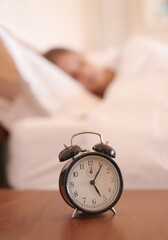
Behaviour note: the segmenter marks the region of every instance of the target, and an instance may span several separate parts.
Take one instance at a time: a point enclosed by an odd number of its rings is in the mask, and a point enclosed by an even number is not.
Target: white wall
[[[85,46],[85,40],[83,28],[83,18],[81,9],[82,9],[81,5],[84,0],[0,0],[0,24],[6,27],[10,30],[17,36],[21,39],[34,47],[39,50],[43,50],[51,46],[60,45],[64,45],[75,48],[79,49],[83,49]]]
[[[43,51],[50,47],[59,45],[77,49],[78,50],[101,50],[107,48],[113,44],[118,45],[122,44],[128,38],[133,34],[146,33],[151,33],[151,29],[147,25],[145,13],[145,6],[148,5],[152,7],[152,1],[164,1],[162,0],[0,0],[0,24],[4,25],[22,40],[33,46],[38,50]],[[160,30],[160,22],[159,27],[157,30]],[[158,35],[158,31],[154,32]]]
[[[127,15],[128,11],[128,6],[127,4],[128,0],[122,1],[124,0],[92,0],[89,5],[87,0],[86,10],[92,12],[92,19],[91,17],[87,20],[88,30],[87,39],[89,48],[97,50],[103,48],[107,48],[113,44],[121,44],[125,40],[128,35],[128,19]],[[90,24],[88,23],[91,22]]]
[[[112,44],[119,44],[124,41],[128,34],[128,26],[127,12],[128,8],[127,3],[130,0],[0,0],[0,24],[5,26],[21,39],[39,50],[43,50],[56,45],[63,45],[74,48],[84,50],[98,50],[107,47]]]

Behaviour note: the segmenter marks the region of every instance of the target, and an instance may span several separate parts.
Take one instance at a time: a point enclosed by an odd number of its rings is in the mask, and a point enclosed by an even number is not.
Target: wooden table
[[[0,240],[77,240],[75,239],[81,240],[85,239],[92,240],[110,240],[156,240],[168,240],[168,191],[124,191],[124,192],[120,200],[115,207],[117,211],[116,216],[110,211],[94,216],[84,214],[80,214],[73,220],[71,216],[73,209],[66,205],[58,192],[50,191],[26,191],[0,190]]]

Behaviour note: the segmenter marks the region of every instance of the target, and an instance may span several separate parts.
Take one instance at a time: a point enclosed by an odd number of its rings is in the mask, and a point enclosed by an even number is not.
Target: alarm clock
[[[59,157],[60,162],[67,161],[60,174],[59,181],[59,189],[62,196],[66,203],[75,209],[72,218],[80,211],[87,213],[92,214],[102,213],[110,210],[116,213],[114,206],[119,200],[123,190],[123,180],[121,172],[117,164],[113,159],[116,155],[115,150],[108,145],[103,143],[103,138],[101,134],[94,132],[79,132],[81,133],[74,134],[71,139],[71,144],[68,148],[65,144],[65,148],[60,152]],[[100,137],[100,142],[93,146],[93,151],[86,150],[77,145],[73,145],[73,139],[77,136],[83,134],[94,134]]]

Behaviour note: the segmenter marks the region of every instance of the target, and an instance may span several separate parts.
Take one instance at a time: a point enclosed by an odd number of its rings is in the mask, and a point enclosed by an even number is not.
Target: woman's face
[[[69,53],[63,53],[58,56],[57,57],[54,62],[54,63],[64,71],[76,79],[89,91],[98,95],[102,95],[102,92],[104,92],[106,85],[105,87],[104,76],[104,70],[97,67],[89,62],[83,57],[80,54],[68,52]]]

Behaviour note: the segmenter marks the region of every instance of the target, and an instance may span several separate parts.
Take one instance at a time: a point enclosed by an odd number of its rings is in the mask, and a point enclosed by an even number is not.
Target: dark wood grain
[[[58,192],[50,191],[26,191],[0,190],[0,240],[66,240],[84,240],[82,239],[97,240],[101,239],[110,240],[108,239],[117,240],[168,240],[168,191],[124,191],[124,192],[120,200],[116,206],[117,213],[115,216],[110,210],[106,213],[93,216],[94,215],[79,214],[75,219],[71,219],[71,215],[74,210],[65,204]]]

